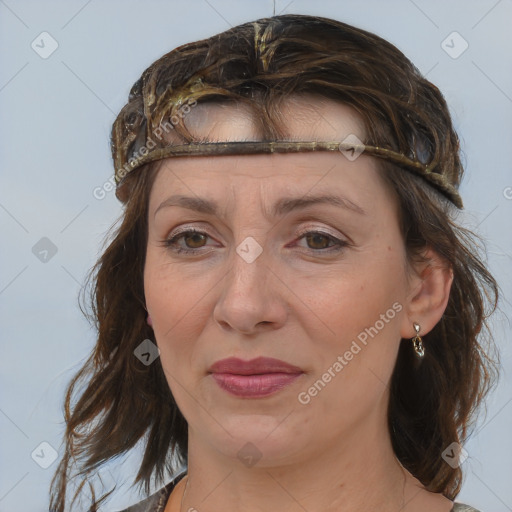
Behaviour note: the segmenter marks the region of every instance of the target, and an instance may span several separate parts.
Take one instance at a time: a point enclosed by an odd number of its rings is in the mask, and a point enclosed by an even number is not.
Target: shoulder
[[[481,512],[476,509],[468,505],[461,503],[454,503],[453,507],[451,511],[452,512]]]
[[[127,508],[118,512],[163,512],[172,491],[180,480],[186,475],[186,471],[177,476],[163,487],[145,499]]]

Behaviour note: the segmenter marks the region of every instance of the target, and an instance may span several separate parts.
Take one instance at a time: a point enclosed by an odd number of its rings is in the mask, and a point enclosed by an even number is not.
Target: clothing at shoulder
[[[451,512],[481,512],[476,509],[468,505],[461,503],[454,503],[454,505],[452,509],[451,508]]]
[[[119,512],[163,512],[168,501],[170,494],[177,484],[186,474],[185,472],[177,476],[162,488],[147,498]],[[480,512],[480,511],[468,505],[461,503],[454,503],[451,512]]]
[[[186,474],[186,471],[176,477],[163,487],[147,498],[127,508],[118,512],[163,512],[167,503],[171,493],[177,484]]]

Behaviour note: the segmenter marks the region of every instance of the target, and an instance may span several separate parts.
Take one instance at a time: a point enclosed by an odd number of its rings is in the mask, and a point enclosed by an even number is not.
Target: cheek
[[[303,296],[325,324],[312,341],[311,359],[314,363],[314,370],[302,388],[302,399],[310,399],[311,410],[306,408],[305,413],[323,417],[326,423],[333,421],[346,425],[370,414],[382,403],[388,389],[387,385],[392,374],[400,341],[400,312],[402,308],[399,273],[400,267],[394,259],[375,266],[361,264],[361,272],[354,270],[336,279],[332,278],[324,282],[326,293],[319,293],[317,289],[303,288],[311,291]],[[309,329],[311,337],[315,334]]]
[[[208,293],[218,280],[211,272],[205,272],[197,276],[197,268],[193,271],[188,271],[179,265],[174,265],[169,262],[161,248],[153,248],[149,247],[147,253],[144,274],[144,287],[147,309],[151,316],[156,342],[159,347],[164,368],[170,371],[176,366],[191,358],[191,352],[194,348],[194,340],[198,339],[204,326],[208,297]]]
[[[400,342],[400,313],[403,309],[405,290],[405,276],[400,252],[380,251],[381,256],[375,257],[376,252],[371,252],[369,257],[362,255],[355,264],[311,281],[310,286],[302,286],[300,296],[322,322],[316,321],[314,325],[323,325],[316,333],[309,329],[310,335],[314,343],[314,351],[311,355],[316,364],[313,372],[305,387],[314,386],[322,391],[315,405],[322,414],[338,415],[351,409],[355,416],[365,414],[380,400],[393,371]],[[324,388],[319,379],[328,383]]]
[[[366,328],[379,320],[381,314],[385,314],[396,302],[402,303],[405,292],[405,277],[400,263],[400,259],[391,255],[379,258],[369,257],[362,255],[357,260],[357,264],[343,266],[323,274],[320,272],[308,279],[296,280],[294,288],[295,292],[314,314],[311,318],[318,318],[318,323],[323,325],[326,334],[330,334],[334,340],[350,340]],[[397,315],[391,314],[393,318]]]
[[[183,266],[171,263],[164,250],[160,247],[150,245],[147,250],[144,274],[144,289],[147,307],[152,317],[155,328],[160,331],[164,328],[170,329],[175,324],[188,313],[199,300],[198,295],[203,289],[199,290],[196,283],[198,280],[197,271],[192,274]],[[205,275],[201,277],[201,282],[206,282],[209,278]]]

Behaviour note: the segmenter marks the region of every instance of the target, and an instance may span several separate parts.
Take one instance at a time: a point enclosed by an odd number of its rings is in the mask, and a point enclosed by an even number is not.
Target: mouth
[[[248,398],[260,398],[272,395],[288,386],[305,373],[298,367],[277,359],[260,357],[249,361],[233,358],[224,359],[217,362],[209,368],[209,372],[220,388],[234,396]]]

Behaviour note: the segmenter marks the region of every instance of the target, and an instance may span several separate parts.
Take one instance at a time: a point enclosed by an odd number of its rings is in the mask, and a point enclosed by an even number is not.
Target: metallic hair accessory
[[[444,175],[434,171],[437,165],[436,161],[426,164],[413,160],[402,154],[385,148],[358,143],[342,141],[270,141],[233,141],[227,142],[191,143],[179,145],[173,145],[147,150],[140,157],[131,157],[123,167],[116,169],[115,178],[117,185],[116,195],[120,198],[119,191],[126,175],[145,164],[170,157],[191,156],[242,155],[322,151],[332,151],[364,153],[386,160],[415,173],[423,178],[452,202],[460,210],[463,206],[462,200],[456,188],[448,181]]]

